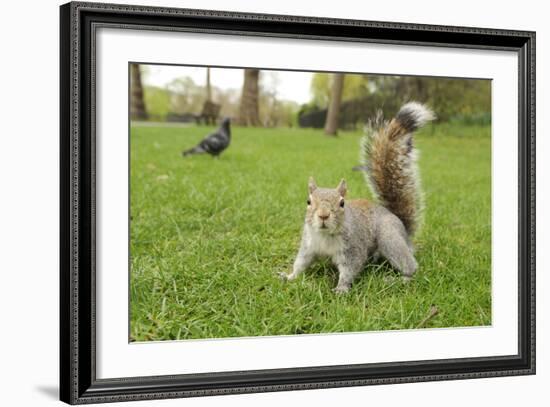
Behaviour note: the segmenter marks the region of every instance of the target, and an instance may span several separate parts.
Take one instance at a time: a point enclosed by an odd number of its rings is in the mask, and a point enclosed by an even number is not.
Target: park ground
[[[131,127],[130,236],[130,340],[137,341],[191,339],[428,328],[482,326],[491,324],[491,147],[490,126],[435,124],[421,130],[416,136],[416,144],[421,153],[419,161],[426,204],[423,227],[415,239],[419,269],[413,281],[406,285],[385,262],[367,266],[347,295],[335,295],[331,290],[337,282],[337,271],[327,262],[314,265],[294,282],[286,283],[278,279],[278,273],[290,271],[299,244],[306,205],[308,176],[313,175],[320,186],[335,187],[341,178],[347,179],[349,198],[370,197],[360,173],[350,170],[358,161],[359,132],[342,132],[335,138],[324,136],[320,130],[296,129],[233,128],[233,143],[217,160],[207,155],[181,158],[181,150],[192,146],[214,128],[197,126],[185,127],[135,126]],[[426,319],[433,307],[437,309],[437,315]]]

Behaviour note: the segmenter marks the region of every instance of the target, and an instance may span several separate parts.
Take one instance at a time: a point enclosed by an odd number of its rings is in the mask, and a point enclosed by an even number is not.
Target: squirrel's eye
[[[309,199],[307,199],[307,204],[308,206],[311,205],[311,200]]]
[[[339,205],[340,205],[341,208],[345,207],[344,206],[344,200],[341,200]]]

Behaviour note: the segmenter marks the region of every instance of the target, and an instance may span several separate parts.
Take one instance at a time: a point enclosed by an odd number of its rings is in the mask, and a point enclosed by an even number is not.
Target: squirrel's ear
[[[311,193],[318,188],[315,181],[312,176],[311,178],[310,176],[308,183],[309,194],[310,193]]]
[[[337,187],[337,190],[342,197],[345,197],[345,195],[347,191],[347,185],[345,179],[341,179],[341,180]]]

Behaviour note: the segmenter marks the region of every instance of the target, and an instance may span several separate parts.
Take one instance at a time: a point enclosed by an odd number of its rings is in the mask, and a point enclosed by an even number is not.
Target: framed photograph
[[[60,396],[65,403],[77,404],[532,374],[535,370],[535,33],[504,30],[72,2],[60,7],[61,145]]]

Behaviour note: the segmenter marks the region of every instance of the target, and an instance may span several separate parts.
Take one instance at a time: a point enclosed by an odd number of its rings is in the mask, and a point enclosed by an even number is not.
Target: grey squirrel
[[[290,274],[280,273],[284,280],[293,280],[310,266],[317,257],[329,257],[338,268],[339,278],[335,293],[344,293],[349,290],[353,281],[362,270],[369,257],[383,256],[401,273],[407,282],[417,270],[417,264],[411,239],[418,228],[423,207],[423,199],[417,164],[417,152],[413,145],[413,132],[435,117],[434,113],[422,104],[410,102],[402,106],[392,121],[383,121],[381,113],[369,124],[361,145],[361,166],[354,168],[364,171],[366,181],[378,202],[374,203],[365,199],[345,201],[347,189],[346,182],[343,178],[335,189],[318,187],[313,178],[309,178],[307,207],[300,248]]]

